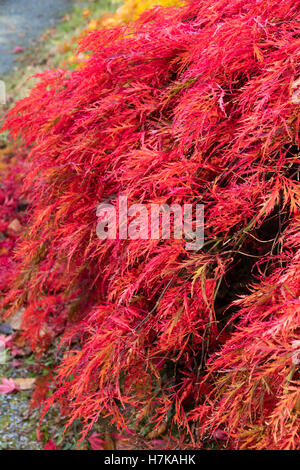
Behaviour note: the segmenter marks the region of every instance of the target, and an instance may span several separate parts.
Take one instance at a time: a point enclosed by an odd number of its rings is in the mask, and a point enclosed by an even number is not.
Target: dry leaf
[[[23,317],[24,309],[25,308],[21,309],[16,312],[5,321],[15,330],[20,330],[21,328],[22,321]]]
[[[146,439],[155,439],[165,432],[167,428],[167,424],[168,423],[164,422],[156,429],[155,429],[149,433],[148,434],[146,437],[148,438]]]
[[[295,104],[300,104],[300,78],[293,82],[292,86],[292,90],[294,90],[292,94],[292,102]]]
[[[137,444],[135,439],[131,438],[121,438],[123,439],[118,439],[115,444],[115,449],[118,450],[123,450],[127,451],[132,450],[137,450]]]
[[[21,231],[22,227],[21,223],[19,221],[16,217],[8,226],[8,229],[12,230],[12,231],[17,233]]]
[[[19,348],[24,348],[26,345],[26,340],[22,334],[22,332],[18,331],[18,332],[14,334],[13,341],[14,345]]]
[[[23,48],[21,46],[17,46],[13,49],[13,53],[16,54],[18,54],[23,52]]]
[[[15,378],[14,381],[17,387],[21,390],[29,390],[33,388],[35,384],[36,380],[36,378]]]

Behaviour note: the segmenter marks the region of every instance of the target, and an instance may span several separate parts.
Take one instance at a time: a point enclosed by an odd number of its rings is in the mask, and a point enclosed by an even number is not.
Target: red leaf
[[[7,347],[9,342],[11,339],[12,335],[8,336],[2,335],[0,335],[0,349],[3,349]]]
[[[216,440],[226,440],[228,436],[227,435],[224,431],[219,428],[215,430],[213,434],[213,438]]]
[[[9,378],[10,379],[4,378],[2,378],[2,386],[0,383],[0,393],[4,394],[8,394],[18,390],[18,389],[13,379]]]
[[[92,450],[104,450],[104,446],[103,448],[105,442],[104,440],[99,438],[99,434],[95,433],[93,433],[88,439],[88,441],[90,444]]]
[[[44,445],[44,450],[58,450],[54,441],[50,440]]]
[[[18,54],[23,52],[23,48],[21,46],[17,46],[13,49],[13,53],[16,54]]]

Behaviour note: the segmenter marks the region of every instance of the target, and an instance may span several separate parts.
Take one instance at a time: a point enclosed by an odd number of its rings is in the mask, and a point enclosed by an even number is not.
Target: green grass
[[[79,2],[74,6],[70,15],[68,15],[68,20],[61,23],[57,26],[55,34],[50,42],[50,46],[55,46],[60,43],[65,42],[72,41],[73,38],[80,34],[83,29],[86,28],[90,20],[99,18],[104,12],[113,12],[122,2],[118,0],[99,0],[94,2]],[[54,66],[58,66],[62,60],[65,60],[72,55],[76,47],[74,43],[72,51],[53,57],[53,62]],[[91,13],[87,19],[82,16],[83,8],[88,8]]]

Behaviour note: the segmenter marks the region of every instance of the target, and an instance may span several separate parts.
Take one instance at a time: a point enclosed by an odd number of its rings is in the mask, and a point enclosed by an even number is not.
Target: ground
[[[10,72],[15,65],[16,54],[18,50],[21,52],[21,48],[24,50],[31,46],[33,42],[46,28],[53,27],[65,11],[71,7],[75,0],[26,0],[26,3],[22,0],[0,0],[0,74],[4,74]]]

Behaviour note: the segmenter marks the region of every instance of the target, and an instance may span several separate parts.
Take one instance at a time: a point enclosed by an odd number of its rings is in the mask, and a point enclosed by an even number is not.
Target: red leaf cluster
[[[13,256],[16,243],[22,229],[22,225],[26,223],[26,217],[24,209],[27,205],[25,195],[22,191],[22,183],[24,174],[27,170],[26,165],[23,161],[22,154],[19,155],[17,163],[11,155],[12,150],[8,148],[7,150],[2,150],[0,173],[0,297],[6,293],[11,280],[15,276],[16,265]]]

